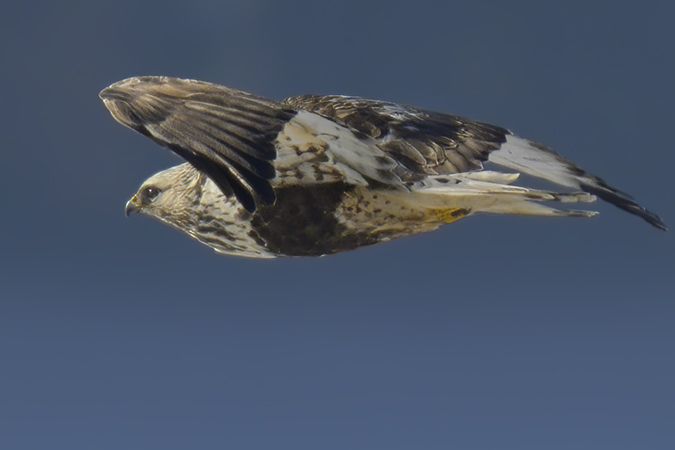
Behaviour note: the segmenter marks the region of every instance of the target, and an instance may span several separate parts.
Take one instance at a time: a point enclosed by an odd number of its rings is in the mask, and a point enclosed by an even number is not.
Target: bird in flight
[[[99,95],[114,118],[120,123],[144,135],[182,157],[186,162],[158,173],[147,179],[127,204],[126,211],[146,214],[173,226],[221,253],[260,258],[283,256],[317,256],[336,253],[405,236],[432,231],[445,224],[479,213],[590,217],[597,213],[585,210],[556,209],[547,202],[593,202],[597,196],[665,231],[664,221],[631,198],[543,145],[516,136],[504,128],[451,115],[387,102],[346,96],[299,95],[277,102],[217,84],[169,77],[136,77],[120,81],[103,90]],[[546,191],[513,185],[521,173],[547,180],[565,188],[563,192]]]

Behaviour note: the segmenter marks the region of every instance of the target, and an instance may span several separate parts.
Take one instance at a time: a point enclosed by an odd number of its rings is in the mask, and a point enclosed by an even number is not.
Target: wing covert
[[[415,181],[430,175],[439,175],[479,170],[483,169],[482,162],[487,161],[490,152],[497,150],[511,133],[504,128],[470,120],[457,116],[429,111],[387,102],[344,96],[335,96],[304,95],[288,98],[283,102],[296,108],[314,112],[345,126],[364,137],[374,139],[375,144],[400,164],[397,174],[405,181]]]

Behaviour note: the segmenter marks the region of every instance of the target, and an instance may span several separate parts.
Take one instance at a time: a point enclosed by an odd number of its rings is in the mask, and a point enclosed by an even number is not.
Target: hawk
[[[593,211],[556,209],[545,202],[592,202],[598,197],[640,217],[659,229],[667,230],[661,219],[622,193],[545,146],[516,136],[504,128],[452,115],[381,101],[345,96],[300,95],[278,102],[217,84],[169,77],[137,77],[119,81],[99,93],[115,120],[144,135],[182,157],[187,162],[160,172],[146,180],[127,204],[125,213],[138,212],[157,218],[222,253],[261,258],[284,256],[317,256],[331,254],[436,229],[441,226],[478,213],[589,217],[597,214]],[[512,185],[521,173],[548,180],[564,187],[568,192],[545,191]]]

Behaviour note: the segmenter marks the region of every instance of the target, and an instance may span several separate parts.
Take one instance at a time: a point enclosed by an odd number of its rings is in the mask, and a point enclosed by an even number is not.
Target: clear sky
[[[465,220],[431,233],[319,259],[250,260],[218,255],[180,233],[146,217],[124,218],[124,204],[149,175],[181,162],[177,157],[114,122],[98,98],[98,91],[117,80],[136,75],[165,75],[203,79],[277,99],[305,93],[362,95],[457,114],[500,125],[549,146],[633,196],[675,228],[673,126],[675,59],[674,2],[661,1],[460,1],[238,1],[142,2],[65,0],[61,2],[9,2],[0,16],[2,162],[0,166],[0,449],[165,449],[310,450],[675,449],[675,294],[675,238],[608,204],[594,204],[602,214],[590,220],[483,216]]]

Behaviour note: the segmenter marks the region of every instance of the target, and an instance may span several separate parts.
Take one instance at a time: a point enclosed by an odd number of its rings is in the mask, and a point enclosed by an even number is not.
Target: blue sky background
[[[675,31],[673,2],[570,1],[560,3],[525,1],[306,2],[238,1],[145,2],[68,1],[8,3],[0,17],[2,161],[0,171],[0,449],[291,449],[296,450],[675,449],[675,305],[675,249],[673,232],[664,233],[606,203],[596,205],[602,215],[589,220],[484,216],[467,219],[435,232],[324,258],[262,261],[222,256],[147,217],[124,218],[124,203],[148,176],[181,160],[114,122],[96,95],[109,84],[134,75],[171,75],[217,82],[276,99],[303,93],[350,94],[404,103],[495,123],[549,146],[631,195],[675,227],[673,125]]]

